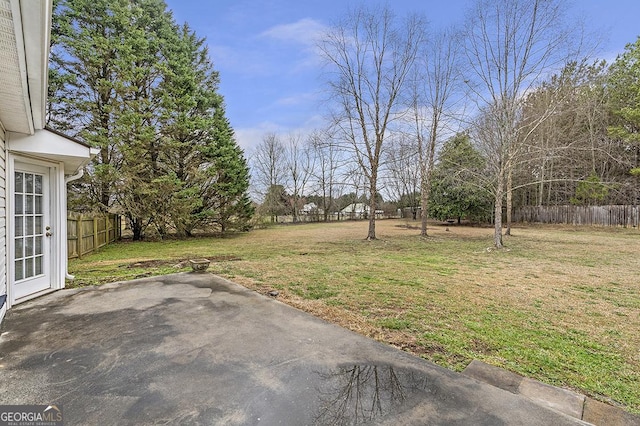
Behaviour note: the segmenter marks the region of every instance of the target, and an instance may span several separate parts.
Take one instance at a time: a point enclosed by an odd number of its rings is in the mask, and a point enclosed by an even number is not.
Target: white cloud
[[[310,135],[313,131],[322,128],[326,123],[325,119],[322,115],[318,114],[307,118],[301,126],[286,126],[270,121],[264,121],[253,127],[239,128],[234,128],[236,139],[238,144],[244,151],[247,158],[251,156],[256,148],[263,140],[264,136],[268,133],[276,133],[284,139],[290,134],[295,134],[305,138]]]
[[[319,62],[319,57],[316,47],[318,38],[326,31],[327,27],[314,19],[305,18],[289,24],[276,25],[256,35],[252,35],[237,39],[231,44],[209,44],[210,53],[215,65],[220,69],[231,71],[246,76],[266,76],[276,74],[282,74],[284,66],[287,73],[296,73],[305,72],[318,66]]]
[[[272,39],[310,46],[314,46],[321,35],[326,32],[327,28],[326,26],[318,21],[308,18],[304,18],[292,23],[277,25],[268,29],[260,34],[261,36]]]
[[[235,128],[234,131],[238,144],[244,151],[247,157],[251,156],[256,147],[261,143],[265,134],[271,132],[279,133],[282,129],[276,123],[270,122],[260,122],[257,126],[244,128]]]
[[[298,105],[307,104],[311,102],[317,102],[317,97],[315,92],[306,92],[308,93],[293,94],[295,95],[283,97],[278,99],[274,102],[274,105],[281,106],[294,106]]]
[[[307,70],[315,68],[320,64],[320,56],[317,47],[318,40],[327,32],[328,28],[320,22],[309,18],[304,18],[292,23],[277,25],[270,28],[262,32],[258,37],[265,40],[269,40],[278,44],[278,50],[283,51],[287,51],[287,49],[293,49],[292,54],[290,71],[294,73],[304,72]],[[299,51],[296,56],[295,50]]]

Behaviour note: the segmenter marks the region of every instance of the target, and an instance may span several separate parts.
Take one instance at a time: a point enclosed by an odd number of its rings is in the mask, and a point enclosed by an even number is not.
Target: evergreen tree
[[[268,190],[260,207],[261,215],[270,216],[272,223],[278,221],[278,216],[289,214],[288,203],[289,197],[282,185],[271,185]]]
[[[91,207],[107,211],[113,203],[113,186],[117,179],[116,174],[122,162],[116,148],[117,140],[114,136],[114,112],[117,108],[116,79],[116,58],[122,42],[117,35],[126,33],[126,24],[128,20],[127,0],[62,0],[57,2],[54,12],[52,27],[51,72],[53,84],[50,88],[48,124],[83,140],[100,149],[85,179],[89,184]]]
[[[492,207],[491,196],[487,190],[483,188],[481,181],[485,166],[485,160],[472,145],[468,135],[460,134],[446,141],[439,155],[432,179],[429,209],[429,215],[439,220],[467,218],[476,222],[490,217]]]
[[[161,236],[168,232],[165,219],[172,191],[176,188],[167,177],[162,163],[161,154],[166,148],[160,131],[162,124],[164,106],[161,100],[164,95],[162,84],[168,74],[165,58],[169,55],[168,47],[175,26],[164,2],[156,0],[139,0],[129,6],[128,27],[125,34],[121,35],[114,79],[119,100],[118,107],[113,117],[115,123],[114,136],[118,141],[118,150],[122,157],[122,165],[118,171],[115,197],[121,210],[129,220],[135,239],[142,239],[147,227],[153,224]]]
[[[626,179],[621,179],[623,186],[627,188],[627,192],[630,196],[628,202],[636,204],[640,201],[640,191],[637,185],[637,179],[629,178],[640,171],[640,36],[636,41],[627,45],[624,53],[618,57],[611,67],[608,85],[610,96],[611,125],[608,130],[611,137],[622,142],[624,151],[627,155],[626,169],[630,172]]]
[[[217,92],[219,81],[218,73],[214,71],[202,39],[197,38],[187,25],[183,25],[173,36],[169,48],[167,76],[162,84],[164,113],[162,128],[163,139],[165,148],[162,153],[163,162],[170,178],[166,180],[174,183],[173,197],[168,201],[166,221],[173,223],[179,235],[190,235],[195,228],[202,224],[206,186],[209,180],[206,170],[210,168],[211,159],[206,157],[206,151],[211,151],[216,142],[215,137],[216,132],[214,116],[222,105],[222,99]]]
[[[233,131],[225,116],[224,103],[218,92],[219,76],[209,59],[204,39],[199,38],[186,25],[178,26],[162,0],[60,0],[55,7],[51,74],[54,84],[51,91],[52,101],[49,124],[70,132],[102,150],[88,171],[85,187],[90,189],[91,207],[119,212],[128,217],[135,239],[141,239],[150,225],[161,236],[173,231],[189,236],[194,229],[215,224],[223,231],[233,228],[245,229],[252,212],[247,193],[249,174],[245,159],[233,136]]]
[[[571,198],[570,203],[576,205],[599,205],[605,198],[610,190],[603,184],[597,175],[592,174],[584,180],[579,183],[576,188],[575,196]]]
[[[640,36],[635,43],[627,45],[624,53],[618,57],[611,67],[609,83],[611,110],[615,123],[609,128],[610,134],[636,147],[640,146]]]
[[[245,229],[253,212],[248,195],[249,170],[243,154],[236,142],[232,128],[226,117],[223,99],[217,92],[219,81],[218,73],[214,71],[204,44],[204,39],[200,39],[184,24],[173,44],[173,54],[169,63],[170,72],[162,87],[164,95],[165,115],[162,132],[165,142],[162,158],[171,174],[178,182],[171,205],[171,221],[180,235],[190,235],[195,228],[217,225],[222,232],[231,229]]]
[[[217,224],[223,233],[229,229],[242,230],[247,229],[249,221],[253,215],[254,209],[249,198],[248,191],[250,177],[247,162],[242,151],[235,142],[233,131],[221,105],[214,115],[216,130],[216,142],[213,148],[213,152],[209,152],[208,156],[212,159],[211,167],[207,168],[207,175],[212,178],[205,198],[208,202],[204,206],[208,211],[207,216],[210,222]]]

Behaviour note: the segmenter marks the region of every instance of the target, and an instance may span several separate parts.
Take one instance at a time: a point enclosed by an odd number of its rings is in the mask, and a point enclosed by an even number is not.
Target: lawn
[[[431,226],[429,238],[420,238],[416,221],[386,220],[377,222],[378,241],[365,241],[367,222],[349,222],[280,226],[225,238],[197,238],[184,241],[142,242],[122,242],[109,246],[92,255],[70,261],[69,270],[77,277],[73,285],[90,285],[187,270],[186,259],[200,257],[212,258],[210,271],[262,293],[278,290],[280,300],[360,333],[398,347],[453,370],[460,371],[474,358],[544,382],[572,389],[640,414],[640,232],[634,229],[519,226],[513,229],[513,236],[505,237],[506,250],[491,250],[492,228]]]

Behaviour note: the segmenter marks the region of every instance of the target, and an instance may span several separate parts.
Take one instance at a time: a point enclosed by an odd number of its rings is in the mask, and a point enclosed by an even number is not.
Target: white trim
[[[14,302],[13,305],[19,304],[45,295],[48,294],[52,293],[58,290],[57,288],[48,288],[50,289],[45,289],[25,296]],[[9,298],[7,298],[8,302]]]
[[[64,170],[65,174],[76,174],[79,169],[85,166],[96,152],[96,150],[50,131],[46,130],[38,130],[32,136],[11,132],[7,132],[6,150],[23,155],[48,161],[62,162],[64,165]]]
[[[83,177],[84,173],[84,169],[80,169],[78,173],[74,175],[65,176],[64,181],[65,187],[63,192],[64,200],[63,204],[65,207],[65,214],[67,211],[67,200],[66,198],[67,194],[66,190],[69,183],[79,179]],[[67,255],[64,256],[65,260],[64,265],[65,279],[71,281],[75,280],[75,276],[70,274],[68,268],[68,246],[65,251]],[[68,235],[66,227],[67,221],[64,221],[65,227],[63,235]],[[66,244],[68,245],[68,240]]]
[[[31,111],[35,130],[44,129],[47,100],[48,70],[48,61],[50,49],[51,20],[52,14],[52,0],[20,0],[20,7],[23,27],[25,31],[23,34],[24,40]]]
[[[13,285],[14,278],[13,269],[13,259],[11,255],[11,245],[14,244],[13,239],[13,235],[15,234],[14,215],[14,199],[13,189],[15,184],[14,181],[14,162],[11,155],[7,150],[6,155],[5,181],[6,183],[6,198],[5,205],[7,230],[5,239],[6,243],[6,278],[7,294],[6,305],[7,309],[11,308],[14,304]]]
[[[7,179],[6,215],[7,231],[6,241],[7,259],[7,310],[16,304],[55,290],[64,288],[65,282],[67,248],[66,241],[66,216],[66,189],[64,185],[64,164],[40,160],[8,152],[7,158],[6,177],[11,179]],[[51,288],[21,298],[17,301],[13,292],[14,278],[14,269],[11,245],[13,241],[15,229],[14,220],[14,180],[15,166],[16,162],[49,168],[50,172],[49,186],[50,190],[50,220],[53,233],[50,244],[51,256],[50,262]]]
[[[9,255],[8,254],[9,247],[8,236],[9,230],[7,220],[7,212],[8,210],[7,203],[9,182],[7,180],[7,170],[6,159],[8,155],[6,148],[4,127],[0,121],[0,158],[2,159],[5,178],[4,199],[4,232],[5,236],[4,241],[4,256],[0,257],[0,273],[4,273],[4,294],[0,294],[0,296],[6,295],[4,305],[0,307],[0,324],[4,318],[10,302],[8,293],[9,291],[8,271],[7,273]]]
[[[22,90],[22,95],[25,107],[25,111],[27,116],[27,121],[30,134],[33,134],[35,131],[30,99],[29,94],[26,51],[22,21],[22,16],[20,6],[20,0],[10,0],[13,20],[15,31],[15,36],[17,48],[17,52]]]

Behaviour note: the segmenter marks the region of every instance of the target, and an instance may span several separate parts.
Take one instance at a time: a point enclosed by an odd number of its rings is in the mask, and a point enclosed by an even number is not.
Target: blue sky
[[[342,16],[348,9],[363,1],[350,0],[165,0],[179,23],[188,22],[200,37],[206,37],[214,67],[219,71],[221,80],[220,91],[225,98],[228,117],[241,147],[249,154],[267,132],[276,132],[285,135],[290,132],[306,133],[322,126],[322,81],[319,67],[320,63],[314,49],[316,36]],[[574,0],[569,16],[578,18],[583,17],[587,25],[587,30],[603,38],[598,58],[611,60],[640,34],[640,0]],[[455,24],[463,20],[469,0],[394,0],[386,3],[401,16],[409,12],[417,12],[425,15],[433,28]]]

